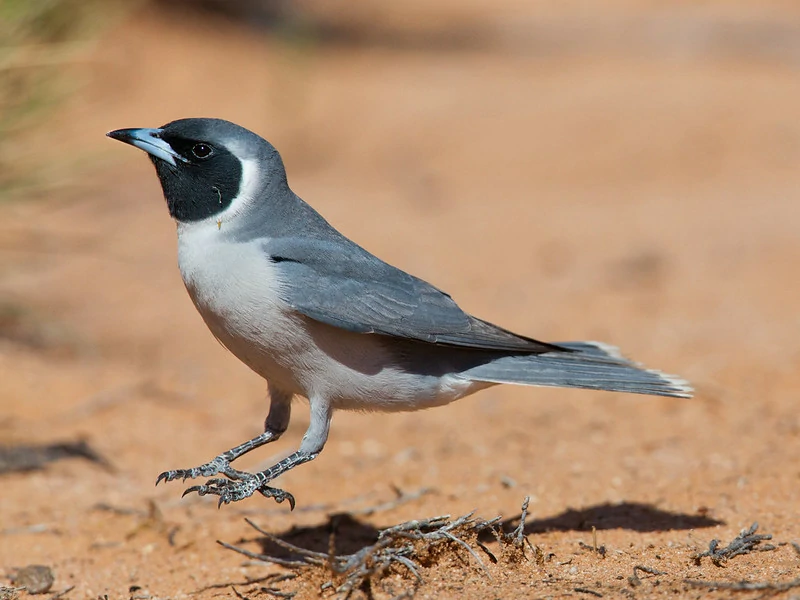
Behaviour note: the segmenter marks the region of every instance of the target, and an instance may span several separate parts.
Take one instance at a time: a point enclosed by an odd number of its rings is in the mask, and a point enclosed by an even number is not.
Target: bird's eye
[[[203,159],[209,157],[212,152],[212,148],[207,144],[201,143],[197,143],[192,148],[192,153],[195,157],[199,159]]]

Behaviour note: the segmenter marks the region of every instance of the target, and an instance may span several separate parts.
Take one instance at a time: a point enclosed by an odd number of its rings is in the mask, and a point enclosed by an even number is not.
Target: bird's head
[[[245,128],[224,120],[207,118],[190,118],[173,121],[157,129],[149,128],[121,129],[109,132],[107,136],[142,149],[148,154],[156,169],[171,216],[179,222],[188,223],[214,218],[235,209],[243,201],[249,200],[268,186],[286,186],[286,175],[280,155],[270,143]]]

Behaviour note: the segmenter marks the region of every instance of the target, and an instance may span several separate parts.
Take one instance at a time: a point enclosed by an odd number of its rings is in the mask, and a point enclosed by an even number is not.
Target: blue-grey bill
[[[176,161],[187,162],[185,158],[173,150],[171,146],[164,140],[160,136],[162,129],[142,128],[135,128],[131,129],[121,129],[109,132],[105,135],[112,138],[134,146],[146,152],[152,156],[162,160],[176,167]]]

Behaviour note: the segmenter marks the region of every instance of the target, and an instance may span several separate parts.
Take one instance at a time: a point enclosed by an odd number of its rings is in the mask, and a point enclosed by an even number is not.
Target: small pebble
[[[517,482],[512,478],[506,475],[501,475],[500,481],[502,486],[508,489],[513,488],[517,486]]]
[[[13,577],[13,585],[25,588],[29,594],[39,594],[48,592],[51,588],[55,579],[52,571],[48,566],[42,565],[29,565],[17,570]]]

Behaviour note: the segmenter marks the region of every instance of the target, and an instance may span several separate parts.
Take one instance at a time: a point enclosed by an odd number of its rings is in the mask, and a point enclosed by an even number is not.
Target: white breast
[[[304,351],[305,341],[294,317],[279,298],[280,285],[274,265],[266,257],[257,242],[231,243],[216,225],[192,224],[178,226],[178,263],[185,286],[197,309],[215,337],[236,356],[257,373],[288,391],[305,395],[294,374],[295,366],[288,358]]]
[[[278,268],[266,256],[259,241],[235,243],[227,239],[226,232],[214,223],[179,224],[178,263],[185,285],[195,305],[214,336],[244,363],[271,383],[286,391],[307,397],[324,396],[338,408],[393,411],[413,410],[447,403],[487,385],[453,377],[438,378],[406,372],[395,363],[386,338],[349,332],[311,320],[292,311],[281,299],[281,282]]]

